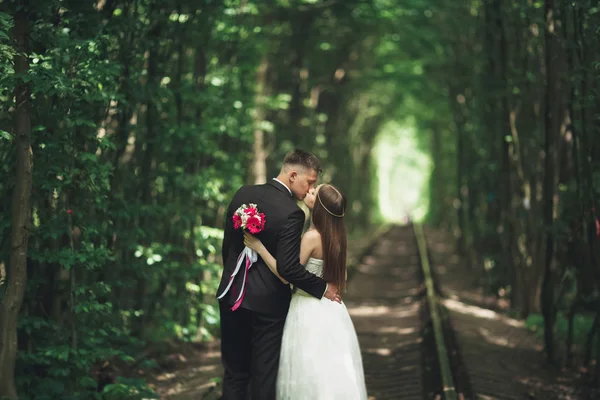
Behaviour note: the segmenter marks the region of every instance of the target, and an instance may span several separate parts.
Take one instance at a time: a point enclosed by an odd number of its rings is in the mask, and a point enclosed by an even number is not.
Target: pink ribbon
[[[251,260],[247,257],[246,258],[246,266],[242,283],[242,285],[239,296],[231,309],[233,311],[237,310],[241,304],[245,295],[246,290],[245,289],[245,285],[248,272],[252,264]]]
[[[258,254],[253,250],[247,247],[245,247],[238,257],[236,267],[234,271],[231,275],[227,286],[221,295],[218,296],[218,300],[219,299],[223,298],[228,292],[231,289],[234,279],[240,270],[244,258],[246,259],[244,273],[244,277],[242,282],[242,286],[239,294],[231,310],[233,311],[237,310],[240,306],[246,293],[245,286],[248,272],[254,262],[258,261]]]

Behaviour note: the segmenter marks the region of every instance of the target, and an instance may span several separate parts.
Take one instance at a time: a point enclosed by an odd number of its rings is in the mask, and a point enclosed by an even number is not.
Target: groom
[[[222,362],[224,367],[223,400],[247,400],[248,382],[251,382],[252,400],[274,400],[279,359],[283,329],[291,297],[290,288],[282,283],[268,268],[260,257],[247,274],[246,293],[240,308],[235,311],[230,311],[241,286],[241,278],[236,277],[233,287],[219,302],[221,322],[221,342]],[[317,298],[325,297],[334,301],[341,301],[336,286],[309,272],[299,263],[300,242],[305,219],[304,213],[294,200],[302,200],[315,185],[321,168],[317,157],[299,149],[286,154],[278,177],[265,184],[260,185],[244,186],[238,190],[228,208],[222,250],[224,270],[217,293],[221,294],[227,285],[230,276],[235,269],[238,256],[244,248],[243,231],[234,229],[232,219],[234,212],[243,204],[256,203],[259,211],[266,215],[265,229],[258,236],[269,252],[276,257],[278,273],[287,281]]]

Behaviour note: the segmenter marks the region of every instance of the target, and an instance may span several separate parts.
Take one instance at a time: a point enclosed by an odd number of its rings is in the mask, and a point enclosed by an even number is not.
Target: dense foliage
[[[378,161],[372,150],[379,132],[392,121],[414,124],[423,150],[430,152],[434,167],[430,188],[430,221],[455,231],[458,247],[488,290],[507,296],[523,316],[543,312],[549,358],[571,362],[571,341],[587,343],[585,364],[591,362],[594,335],[600,343],[600,277],[598,273],[600,144],[598,130],[599,9],[595,1],[540,0],[509,2],[498,0],[94,0],[5,0],[0,8],[0,321],[11,321],[15,304],[23,300],[17,322],[1,325],[0,348],[10,348],[10,332],[19,333],[14,387],[10,352],[0,352],[0,395],[23,398],[134,399],[152,395],[137,372],[154,367],[146,349],[181,340],[203,340],[214,335],[219,322],[214,303],[224,208],[232,193],[243,183],[262,182],[274,174],[284,153],[296,146],[312,150],[326,162],[323,180],[337,183],[351,199],[351,227],[358,228],[377,218],[377,182],[372,176]],[[27,159],[30,140],[33,163],[32,176],[16,164]],[[30,205],[11,199],[31,187]],[[22,300],[14,284],[28,274]],[[19,217],[30,222],[11,233]],[[25,242],[27,260],[16,257]],[[550,334],[565,331],[565,337]]]
[[[488,289],[510,299],[513,309],[522,316],[531,316],[531,324],[542,321],[547,356],[558,365],[572,365],[577,348],[578,362],[590,365],[591,360],[600,358],[600,220],[598,216],[600,187],[599,69],[600,61],[600,9],[597,1],[570,1],[554,0],[519,2],[483,0],[462,2],[446,1],[431,2],[431,24],[421,32],[436,31],[436,52],[441,58],[427,65],[428,78],[438,82],[446,100],[437,116],[424,121],[430,125],[432,154],[437,167],[432,179],[432,222],[450,224],[456,234],[458,250],[466,256],[475,274]],[[600,384],[600,368],[596,368],[595,382]]]
[[[327,164],[324,179],[336,181],[351,197],[355,227],[369,220],[374,209],[370,148],[384,117],[375,109],[392,103],[370,85],[386,18],[382,10],[367,2],[264,1],[102,0],[92,2],[42,0],[28,2],[4,1],[0,10],[1,45],[0,182],[1,204],[0,223],[0,255],[2,315],[8,318],[18,296],[7,289],[26,267],[28,277],[17,326],[2,326],[3,332],[18,331],[16,386],[21,398],[100,398],[140,398],[149,395],[144,382],[128,372],[153,367],[144,349],[159,347],[174,340],[204,340],[215,333],[218,321],[214,303],[223,215],[227,199],[243,182],[259,182],[274,174],[284,153],[296,146],[315,151]],[[21,211],[30,222],[23,233],[29,237],[26,265],[11,261],[11,217],[15,215],[10,200],[19,182],[15,158],[25,139],[32,141],[31,206]],[[13,124],[18,108],[32,126]],[[17,105],[16,89],[28,90],[27,101]],[[14,396],[14,388],[2,386],[0,395]],[[6,367],[15,361],[7,354],[0,361]],[[2,377],[3,384],[12,380],[8,366]],[[26,68],[19,69],[16,58],[23,57]]]

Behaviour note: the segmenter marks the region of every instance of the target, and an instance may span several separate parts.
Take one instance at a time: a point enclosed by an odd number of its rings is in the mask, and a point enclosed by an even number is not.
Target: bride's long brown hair
[[[317,231],[320,233],[323,250],[324,269],[323,274],[323,279],[328,282],[331,282],[337,285],[340,291],[345,287],[346,275],[346,258],[347,244],[346,231],[344,221],[344,217],[346,209],[346,199],[340,191],[331,185],[327,184],[323,184],[318,189],[312,215],[312,221]]]

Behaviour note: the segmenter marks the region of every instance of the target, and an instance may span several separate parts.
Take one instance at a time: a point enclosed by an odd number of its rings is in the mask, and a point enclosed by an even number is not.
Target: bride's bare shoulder
[[[310,250],[310,256],[314,258],[318,258],[318,259],[322,258],[322,247],[321,236],[319,232],[315,229],[310,229],[304,234],[303,241],[303,248]]]
[[[319,232],[315,229],[309,229],[303,236],[302,240],[305,245],[309,245],[312,249],[319,246],[321,242],[321,236]]]
[[[315,229],[310,229],[304,234],[304,238],[307,240],[314,241],[320,241],[321,237],[320,233]]]

